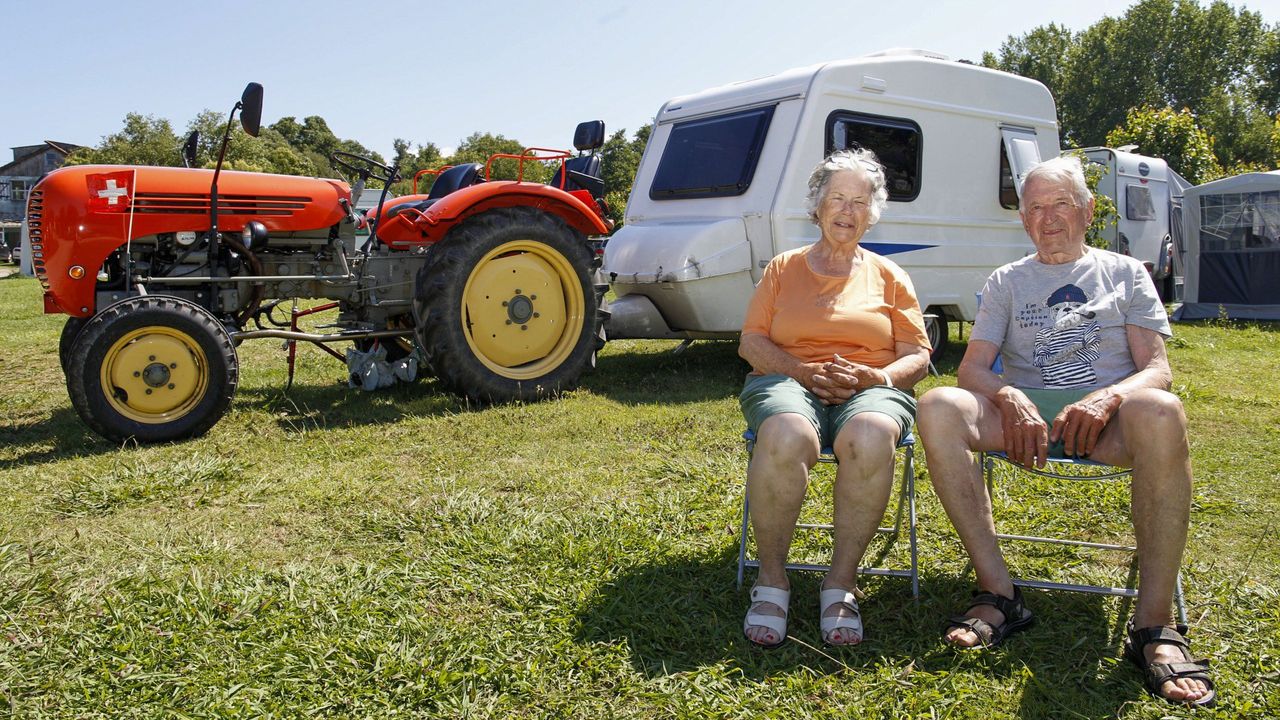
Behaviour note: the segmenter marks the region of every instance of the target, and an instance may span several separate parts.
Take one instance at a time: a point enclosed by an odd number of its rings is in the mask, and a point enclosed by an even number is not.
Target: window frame
[[[1150,187],[1137,183],[1126,183],[1125,188],[1125,216],[1128,221],[1153,221],[1157,219],[1155,207]],[[1135,217],[1132,213],[1136,210],[1135,203],[1130,199],[1132,194],[1136,189],[1146,196],[1145,208],[1149,208],[1149,212],[1146,216],[1140,217]]]
[[[648,197],[655,201],[736,197],[745,194],[752,186],[778,102],[741,109],[736,109],[730,112],[673,121],[648,190]],[[700,188],[659,188],[663,169],[669,161],[676,161],[672,149],[678,146],[672,141],[677,139],[677,133],[684,129],[699,127],[711,123],[720,123],[748,118],[757,115],[756,124],[736,182],[731,185],[723,185]]]
[[[838,123],[852,121],[883,128],[913,131],[917,139],[914,168],[910,168],[914,178],[913,192],[908,195],[896,194],[889,188],[885,187],[889,192],[888,200],[892,202],[912,202],[918,198],[923,188],[923,173],[924,135],[919,123],[909,118],[888,116],[842,109],[837,109],[828,115],[825,123],[824,150],[824,157],[828,156],[837,149],[835,145],[835,130]],[[884,156],[874,148],[867,148],[876,153],[877,157],[884,163]]]

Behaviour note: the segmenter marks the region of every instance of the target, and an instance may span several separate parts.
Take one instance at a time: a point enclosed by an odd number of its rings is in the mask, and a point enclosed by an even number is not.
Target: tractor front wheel
[[[452,392],[480,402],[533,401],[573,388],[583,372],[594,366],[597,338],[603,320],[599,293],[591,279],[593,256],[584,238],[557,216],[529,208],[516,207],[488,211],[465,220],[432,249],[417,277],[414,305],[417,338],[432,371]]]
[[[76,412],[95,432],[117,443],[132,437],[143,444],[199,437],[210,429],[228,409],[238,383],[238,360],[231,337],[221,323],[204,309],[178,298],[159,296],[132,297],[110,306],[86,322],[75,339],[67,365],[67,389]]]
[[[66,376],[69,362],[74,344],[84,326],[88,322],[89,318],[69,316],[61,332],[59,343],[59,353],[60,367]]]

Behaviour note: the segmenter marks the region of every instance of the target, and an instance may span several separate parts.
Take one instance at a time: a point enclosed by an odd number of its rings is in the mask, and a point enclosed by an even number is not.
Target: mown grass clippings
[[[745,460],[736,398],[745,369],[730,343],[697,342],[678,356],[669,342],[610,342],[581,388],[554,402],[477,409],[441,393],[431,379],[371,395],[346,388],[343,366],[302,346],[294,384],[286,390],[284,356],[276,342],[241,345],[242,385],[229,413],[206,437],[181,444],[120,448],[88,434],[68,405],[55,356],[61,317],[41,315],[37,283],[18,278],[0,284],[0,338],[7,356],[25,358],[0,370],[0,663],[0,713],[33,718],[203,717],[622,718],[1259,718],[1280,716],[1280,544],[1276,540],[1280,407],[1268,350],[1275,331],[1256,323],[1180,325],[1171,352],[1178,392],[1187,404],[1196,477],[1191,540],[1184,568],[1194,652],[1210,657],[1223,701],[1216,711],[1192,712],[1151,699],[1119,648],[1132,603],[1095,596],[1029,591],[1026,599],[1040,622],[991,652],[958,652],[940,642],[944,618],[965,609],[973,575],[929,484],[923,450],[916,447],[923,596],[916,602],[901,578],[864,578],[866,641],[858,648],[830,649],[818,644],[817,575],[793,574],[792,641],[775,652],[760,652],[740,636],[747,591],[733,587]],[[1127,535],[1127,496],[1122,486],[1041,484],[1022,476],[996,480],[1001,530],[1079,530],[1107,538]],[[1109,553],[1008,549],[1014,569],[1124,582],[1129,566]],[[958,338],[919,390],[952,382],[964,343]],[[807,513],[822,520],[828,477],[816,473]],[[796,550],[822,560],[830,541],[815,535],[797,541]],[[890,565],[905,561],[902,539],[886,548]]]

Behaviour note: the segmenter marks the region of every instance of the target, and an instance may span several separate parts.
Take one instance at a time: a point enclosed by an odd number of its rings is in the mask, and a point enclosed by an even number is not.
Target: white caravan
[[[1163,300],[1174,300],[1175,275],[1173,265],[1173,247],[1170,229],[1173,204],[1190,184],[1161,159],[1129,152],[1135,146],[1125,146],[1118,149],[1099,147],[1081,149],[1087,158],[1103,167],[1105,172],[1096,189],[1098,194],[1110,197],[1116,203],[1117,222],[1107,227],[1103,234],[1111,250],[1137,258],[1148,268]]]
[[[636,175],[623,225],[606,244],[604,269],[617,298],[611,303],[610,338],[735,338],[740,331],[747,302],[768,261],[781,252],[815,242],[819,234],[805,212],[806,181],[814,166],[833,149],[860,145],[875,151],[887,168],[889,205],[862,245],[894,260],[911,275],[922,307],[931,316],[930,335],[938,351],[945,342],[947,321],[972,321],[976,311],[975,295],[993,269],[1033,251],[1016,211],[1023,176],[1034,163],[1059,154],[1055,105],[1049,91],[1036,81],[915,50],[896,50],[794,70],[672,99],[662,106]]]

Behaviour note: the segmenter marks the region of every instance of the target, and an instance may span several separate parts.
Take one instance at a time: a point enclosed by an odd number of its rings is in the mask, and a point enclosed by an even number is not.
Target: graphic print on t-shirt
[[[1046,388],[1071,388],[1094,385],[1098,380],[1093,366],[1099,357],[1101,327],[1094,319],[1095,313],[1085,308],[1089,299],[1081,288],[1073,284],[1066,284],[1053,292],[1047,300],[1048,323],[1035,333],[1033,364],[1040,369],[1042,379]]]

